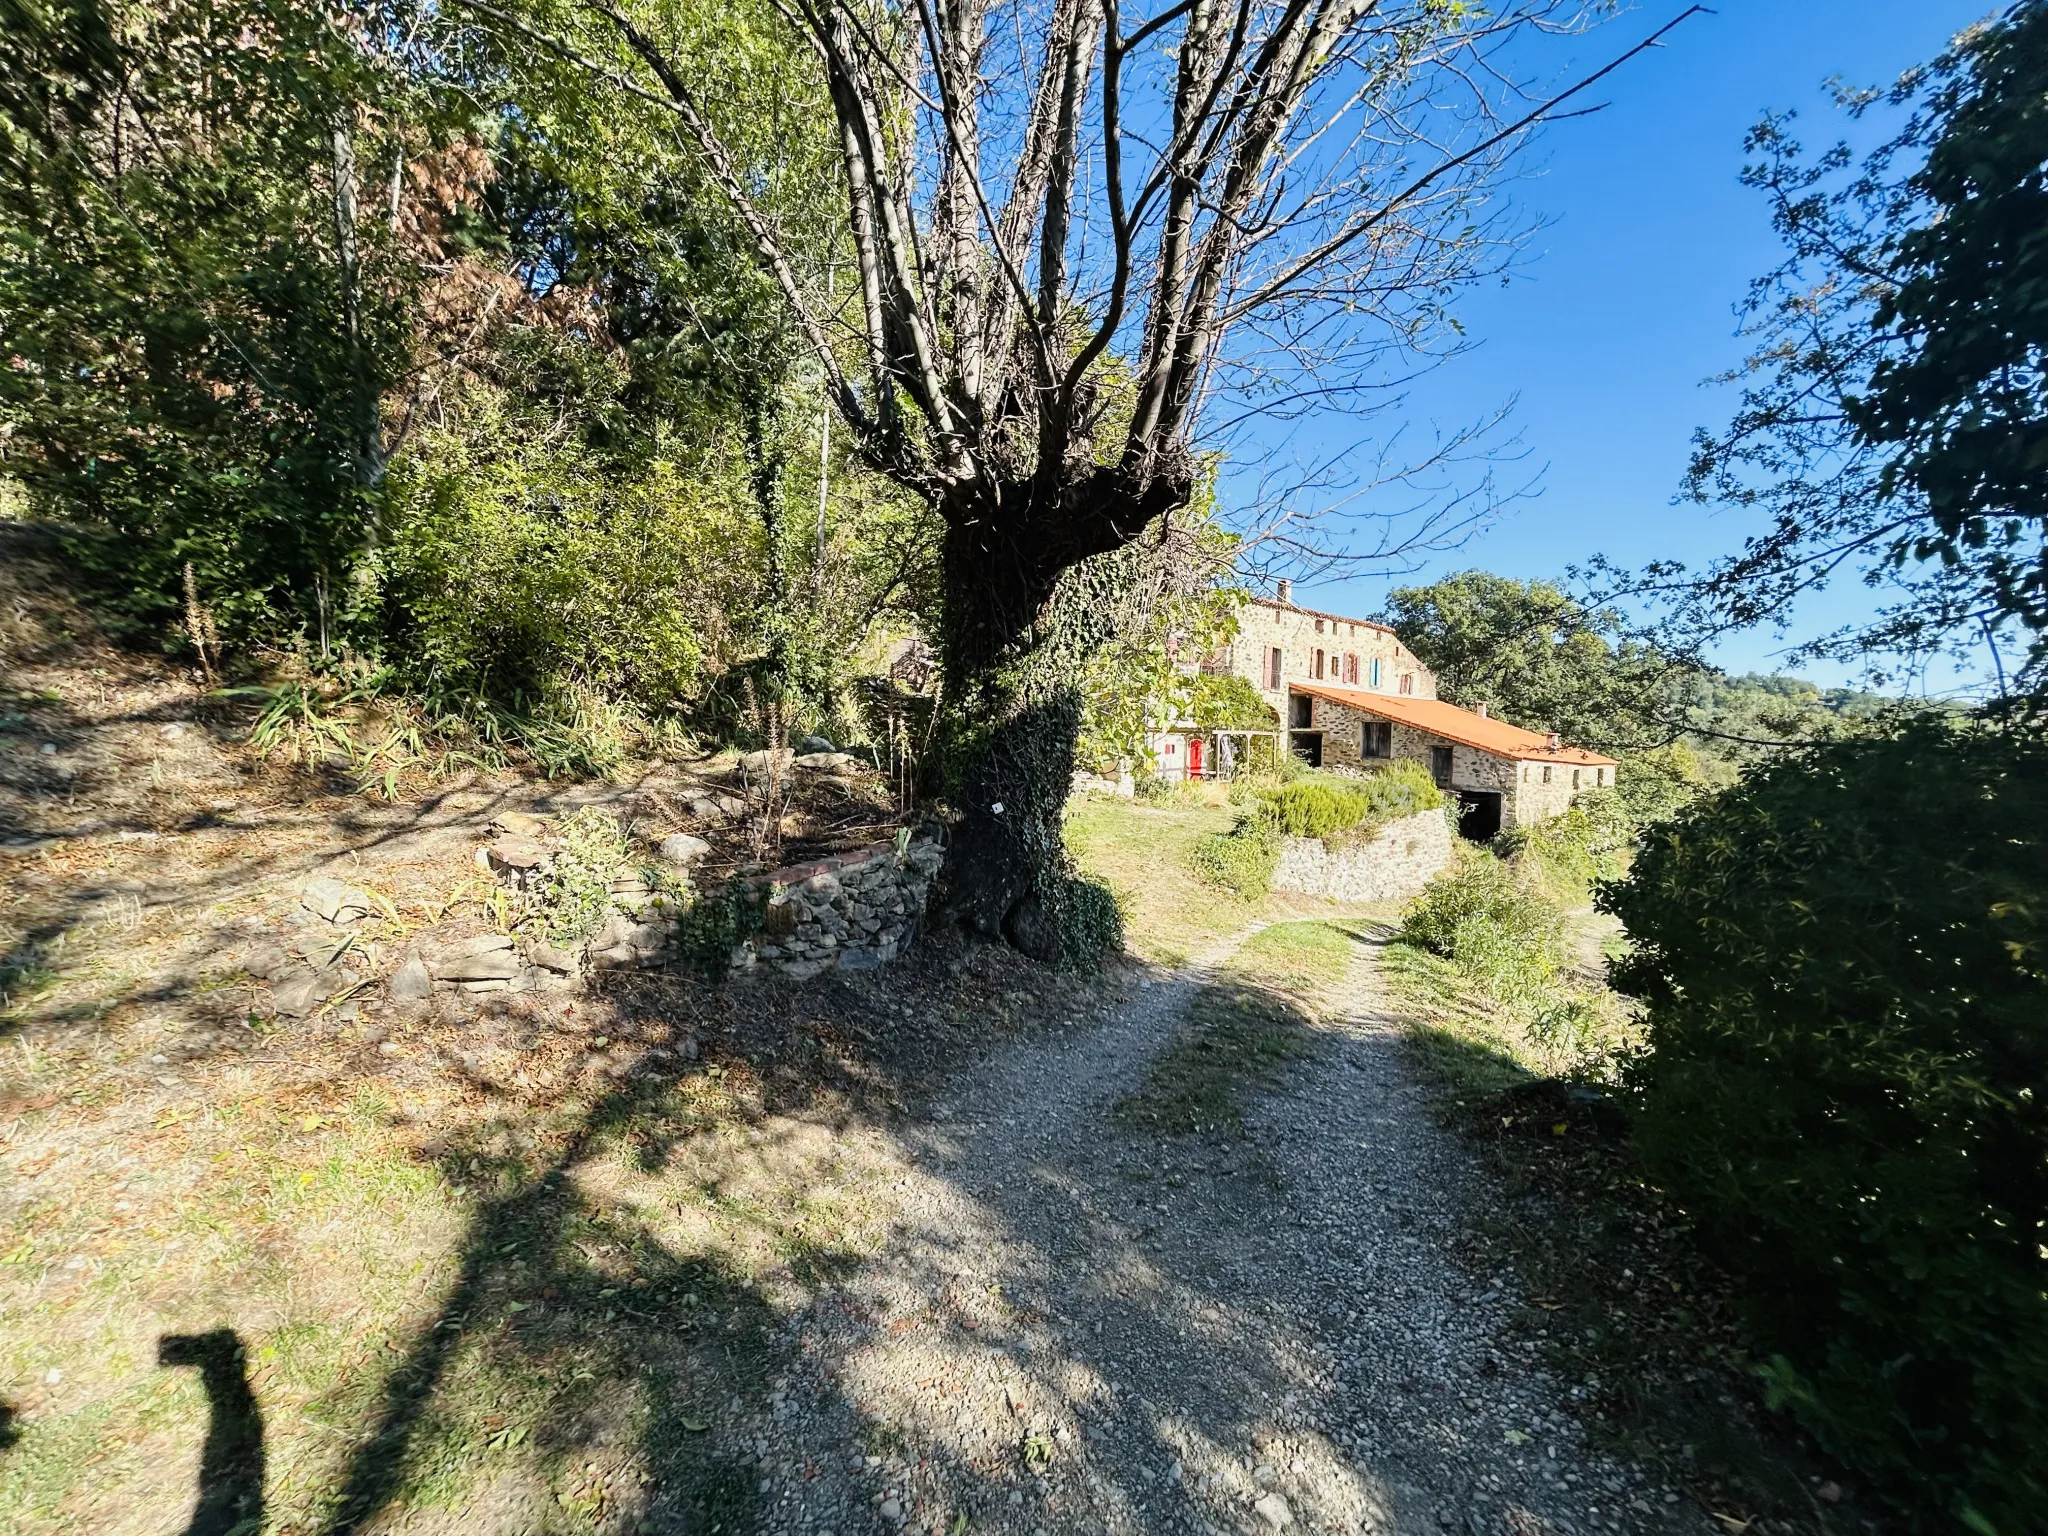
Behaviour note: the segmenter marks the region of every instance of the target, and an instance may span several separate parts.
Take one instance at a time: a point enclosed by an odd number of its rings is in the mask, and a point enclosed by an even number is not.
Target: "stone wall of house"
[[[1603,787],[1612,787],[1618,770],[1612,767],[1602,769],[1563,763],[1549,764],[1526,761],[1519,764],[1519,777],[1513,798],[1514,820],[1503,825],[1527,825],[1568,810],[1580,793]]]
[[[1451,788],[1513,793],[1517,786],[1517,762],[1458,743],[1396,721],[1391,732],[1391,760],[1412,760],[1428,771],[1433,748],[1449,745],[1452,750]],[[1362,725],[1381,718],[1323,698],[1313,698],[1312,725],[1323,733],[1323,762],[1353,767],[1366,766],[1390,759],[1361,759]]]
[[[1435,676],[1384,626],[1255,598],[1239,610],[1239,632],[1224,657],[1228,670],[1251,681],[1286,723],[1288,681],[1312,682],[1397,694],[1402,676],[1410,677],[1413,697],[1435,698]],[[1284,674],[1280,690],[1271,689],[1266,669],[1266,651],[1274,646],[1282,650]],[[1358,658],[1358,680],[1347,682],[1343,661],[1347,655]],[[1376,691],[1370,687],[1370,663],[1375,657],[1381,661],[1381,683]],[[1315,665],[1318,653],[1323,657],[1320,672]]]
[[[944,860],[943,848],[927,831],[898,844],[894,839],[843,855],[774,871],[750,881],[764,896],[762,929],[737,947],[732,960],[737,971],[764,966],[799,981],[833,970],[872,970],[895,959],[918,929],[925,914],[931,880]]]
[[[1390,758],[1412,760],[1428,771],[1432,766],[1432,748],[1449,745],[1452,751],[1450,788],[1503,794],[1503,829],[1531,824],[1567,810],[1578,793],[1598,787],[1612,787],[1617,770],[1535,761],[1504,757],[1446,739],[1397,721],[1391,731]],[[1338,768],[1367,768],[1389,759],[1362,759],[1362,725],[1379,718],[1322,698],[1313,699],[1313,727],[1323,732],[1323,763]]]
[[[1285,838],[1272,882],[1276,890],[1354,902],[1406,899],[1420,893],[1427,881],[1446,867],[1452,858],[1454,835],[1445,812],[1438,808],[1390,823],[1369,839],[1331,844],[1319,839]]]

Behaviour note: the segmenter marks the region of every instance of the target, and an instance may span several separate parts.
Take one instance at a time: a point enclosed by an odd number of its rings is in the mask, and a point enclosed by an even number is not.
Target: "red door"
[[[1204,741],[1199,737],[1191,737],[1188,744],[1188,772],[1190,777],[1199,778],[1203,776]]]

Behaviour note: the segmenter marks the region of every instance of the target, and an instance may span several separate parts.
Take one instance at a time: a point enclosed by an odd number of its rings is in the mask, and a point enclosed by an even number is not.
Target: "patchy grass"
[[[1291,1062],[1312,1052],[1315,1028],[1353,963],[1362,929],[1350,923],[1305,921],[1277,924],[1259,931],[1238,950],[1217,980],[1197,993],[1172,1041],[1153,1062],[1144,1084],[1118,1102],[1117,1115],[1127,1125],[1175,1135],[1240,1128],[1250,1096],[1274,1085]]]
[[[1119,1101],[1116,1114],[1127,1125],[1170,1135],[1241,1128],[1247,1097],[1258,1088],[1272,1086],[1288,1064],[1308,1051],[1311,1021],[1293,1000],[1249,986],[1223,983],[1207,987],[1195,998],[1176,1037],[1154,1061],[1145,1083]]]
[[[713,1069],[518,1105],[472,1093],[298,1090],[254,1082],[125,1128],[72,1108],[16,1121],[9,1150],[34,1148],[35,1197],[14,1211],[0,1284],[0,1372],[23,1435],[0,1465],[0,1529],[153,1530],[192,1499],[200,1431],[221,1426],[223,1379],[259,1402],[261,1461],[236,1496],[278,1530],[344,1529],[394,1512],[459,1530],[481,1506],[513,1524],[582,1531],[648,1518],[665,1530],[749,1519],[751,1485],[709,1429],[758,1401],[777,1289],[851,1261],[878,1240],[869,1169],[824,1127],[763,1113],[743,1071]],[[225,1368],[179,1369],[177,1341],[228,1331]]]

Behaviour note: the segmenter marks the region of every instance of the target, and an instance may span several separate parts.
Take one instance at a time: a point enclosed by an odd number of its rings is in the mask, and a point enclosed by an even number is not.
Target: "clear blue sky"
[[[1538,173],[1513,185],[1516,204],[1543,221],[1511,283],[1476,289],[1456,308],[1478,347],[1438,369],[1408,396],[1415,424],[1465,422],[1516,396],[1515,425],[1529,454],[1520,468],[1540,471],[1541,495],[1405,583],[1472,566],[1520,577],[1550,576],[1598,551],[1634,567],[1657,557],[1697,563],[1739,546],[1744,526],[1702,508],[1673,505],[1694,427],[1725,421],[1729,394],[1701,386],[1743,355],[1732,309],[1750,282],[1780,257],[1761,197],[1739,186],[1743,134],[1765,109],[1796,108],[1809,147],[1853,133],[1822,87],[1835,74],[1854,84],[1889,84],[1900,71],[1939,52],[1951,34],[1994,9],[1989,0],[1718,0],[1718,14],[1697,16],[1597,88],[1607,110],[1549,128],[1534,149]],[[1531,67],[1568,76],[1596,66],[1685,9],[1677,0],[1647,0],[1589,35],[1529,56]],[[1297,600],[1350,613],[1377,609],[1392,582],[1381,577],[1300,587]],[[1776,670],[1781,640],[1759,633],[1728,642],[1717,659],[1732,670]],[[1868,595],[1854,583],[1802,617],[1801,629],[1855,615]],[[1849,681],[1847,674],[1808,667],[1818,681]],[[1927,679],[1935,691],[1953,682],[1945,674]]]

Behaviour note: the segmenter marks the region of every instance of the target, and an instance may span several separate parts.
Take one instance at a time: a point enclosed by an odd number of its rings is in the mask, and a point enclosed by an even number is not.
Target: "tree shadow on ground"
[[[471,1217],[457,1277],[403,1361],[387,1373],[367,1432],[350,1455],[321,1529],[329,1536],[363,1532],[395,1501],[458,1502],[493,1451],[521,1457],[552,1490],[558,1509],[604,1522],[623,1517],[645,1529],[748,1530],[755,1489],[712,1429],[760,1399],[771,1310],[758,1288],[719,1261],[667,1250],[626,1211],[608,1209],[578,1187],[578,1165],[631,1145],[640,1159],[660,1158],[672,1117],[662,1083],[625,1086],[599,1099],[542,1166],[487,1152],[474,1138],[448,1146],[441,1156],[444,1175],[499,1188]]]

